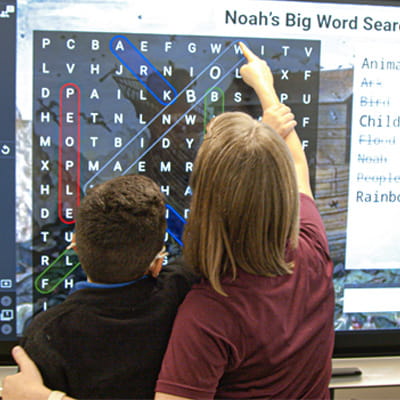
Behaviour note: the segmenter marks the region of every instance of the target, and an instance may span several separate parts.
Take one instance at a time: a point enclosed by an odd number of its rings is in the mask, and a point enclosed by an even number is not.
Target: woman
[[[324,227],[313,200],[309,182],[307,162],[287,107],[280,105],[273,88],[272,75],[267,64],[241,45],[248,62],[241,70],[242,79],[256,90],[264,111],[263,120],[271,121],[271,113],[280,116],[277,121],[281,137],[268,126],[241,113],[227,113],[215,118],[209,125],[205,139],[198,153],[191,179],[193,194],[190,214],[184,237],[186,259],[204,279],[194,286],[180,307],[156,387],[156,400],[187,398],[200,399],[226,398],[245,399],[329,399],[328,385],[331,373],[331,356],[333,344],[333,308],[332,269]]]
[[[324,227],[312,198],[306,159],[295,130],[295,122],[288,108],[280,104],[273,87],[272,73],[267,65],[242,44],[243,52],[248,62],[241,69],[242,78],[256,91],[263,109],[263,121],[268,122],[274,129],[241,113],[227,113],[216,118],[209,124],[206,137],[197,156],[191,184],[193,191],[191,211],[184,237],[186,258],[203,278],[189,293],[179,310],[156,388],[156,400],[185,398],[202,399],[224,398],[247,399],[329,399],[328,385],[331,373],[331,356],[333,345],[333,300],[332,269]],[[40,400],[49,398],[68,400],[64,394],[53,392],[43,386],[38,370],[20,347],[12,352],[22,372],[4,382],[5,400],[20,399]]]

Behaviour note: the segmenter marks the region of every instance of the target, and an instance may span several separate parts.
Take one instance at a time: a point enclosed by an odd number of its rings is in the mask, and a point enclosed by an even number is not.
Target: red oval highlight
[[[76,213],[80,203],[80,157],[81,153],[80,132],[81,126],[80,122],[81,100],[81,95],[80,88],[75,84],[71,83],[67,83],[60,88],[59,97],[60,102],[59,115],[59,146],[58,153],[59,157],[58,162],[58,215],[60,220],[66,224],[71,224],[75,223]]]

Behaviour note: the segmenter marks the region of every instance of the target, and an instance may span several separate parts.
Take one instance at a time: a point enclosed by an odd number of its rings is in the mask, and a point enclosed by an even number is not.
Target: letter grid
[[[68,289],[82,277],[78,262],[66,248],[69,243],[80,201],[90,187],[119,175],[137,173],[148,175],[158,183],[166,197],[168,226],[166,237],[169,253],[174,255],[180,252],[182,232],[188,212],[191,194],[189,178],[195,156],[204,136],[207,123],[216,115],[224,111],[241,110],[258,118],[262,112],[254,92],[244,84],[240,76],[240,66],[245,62],[238,45],[240,38],[195,36],[36,31],[34,35],[33,140],[33,178],[34,262],[36,295],[40,297]],[[254,52],[267,60],[272,69],[279,98],[293,108],[299,123],[298,130],[302,139],[308,143],[306,151],[312,169],[315,164],[317,127],[320,53],[320,42],[303,40],[245,38],[246,42]]]

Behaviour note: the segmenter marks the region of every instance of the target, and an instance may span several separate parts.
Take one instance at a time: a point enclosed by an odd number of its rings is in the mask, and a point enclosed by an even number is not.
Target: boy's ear
[[[77,254],[78,252],[76,241],[76,236],[75,232],[73,232],[70,245],[66,247],[68,248],[66,249],[73,249]]]
[[[165,259],[162,257],[158,257],[160,258],[156,258],[150,266],[148,270],[148,272],[152,277],[157,278],[162,268],[163,260]]]

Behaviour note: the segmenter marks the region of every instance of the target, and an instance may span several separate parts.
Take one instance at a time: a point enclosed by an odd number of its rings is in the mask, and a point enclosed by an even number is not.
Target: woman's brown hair
[[[193,191],[190,213],[184,234],[184,256],[197,272],[209,280],[214,289],[221,294],[225,294],[221,285],[221,277],[229,274],[235,279],[238,267],[250,273],[265,276],[274,276],[292,273],[293,266],[291,262],[285,259],[286,249],[297,245],[299,210],[298,191],[293,161],[284,140],[268,126],[241,112],[229,112],[216,117],[208,126],[207,133],[196,158],[190,184]]]

